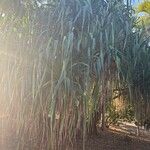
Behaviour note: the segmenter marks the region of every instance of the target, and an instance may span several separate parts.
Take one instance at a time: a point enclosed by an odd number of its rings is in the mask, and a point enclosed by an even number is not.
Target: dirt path
[[[140,133],[141,133],[140,137],[137,137],[136,134],[136,126],[129,124],[123,124],[118,127],[119,126],[111,126],[110,129],[105,130],[107,131],[100,131],[100,132],[97,136],[93,136],[88,139],[85,143],[85,150],[150,150],[150,132],[146,132],[142,129],[140,129]],[[0,129],[4,129],[2,130],[0,130],[0,150],[16,150],[17,146],[17,142],[18,140],[12,135],[16,135],[14,133],[12,128],[6,126],[6,125],[2,127],[2,124],[0,124]],[[33,141],[30,144],[29,142],[27,148],[23,148],[20,150],[48,150],[46,149],[41,149],[38,147],[35,148]],[[81,140],[77,140],[77,142],[76,142],[73,150],[79,150],[83,150],[83,145]],[[71,148],[67,149],[61,149],[64,150],[72,150]],[[9,125],[11,124],[6,123]]]
[[[87,140],[85,144],[85,149],[88,150],[150,150],[150,131],[145,131],[141,126],[140,129],[140,136],[138,136],[136,135],[137,131],[137,128],[135,124],[133,123],[122,122],[119,126],[110,126],[110,128],[105,131],[100,131],[99,135],[95,136],[92,137]],[[82,150],[83,148],[82,143],[83,142],[79,141],[76,146],[75,150]]]
[[[137,138],[137,126],[133,123],[123,122],[118,126],[110,126],[110,129],[119,133],[123,133],[126,134],[131,137],[136,138],[143,140],[148,141],[150,142],[150,131],[147,131],[143,128],[145,127],[139,127],[139,135]]]
[[[107,130],[109,131],[101,132],[98,136],[94,136],[87,140],[85,145],[85,149],[88,150],[150,150],[150,142],[145,140],[143,140],[139,138],[134,137],[130,137],[128,134],[120,133],[117,132],[112,130]],[[82,143],[80,140],[77,144],[75,149],[73,150],[82,150]]]

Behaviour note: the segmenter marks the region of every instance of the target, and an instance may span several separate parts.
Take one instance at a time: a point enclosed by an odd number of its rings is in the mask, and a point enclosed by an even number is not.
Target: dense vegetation
[[[126,118],[129,121],[136,120],[142,124],[144,120],[149,118],[150,110],[150,54],[149,35],[144,25],[140,26],[137,24],[138,18],[134,15],[134,11],[129,0],[125,4],[123,0],[70,0],[50,1],[44,4],[39,1],[29,0],[22,1],[18,0],[11,1],[7,0],[1,0],[0,5],[0,47],[1,45],[0,54],[0,93],[1,97],[0,114],[7,115],[12,128],[16,128],[12,135],[18,139],[17,149],[22,149],[31,142],[35,149],[62,149],[62,146],[66,147],[79,137],[83,140],[83,150],[84,148],[84,142],[89,135],[97,134],[97,125],[100,121],[102,130],[106,127],[107,121],[115,123],[118,116],[122,119]],[[115,98],[121,98],[127,105],[122,113],[116,113],[113,103]]]

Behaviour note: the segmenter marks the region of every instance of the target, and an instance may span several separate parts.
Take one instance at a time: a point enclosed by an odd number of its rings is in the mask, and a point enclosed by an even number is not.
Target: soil
[[[99,134],[97,136],[93,136],[88,139],[85,143],[85,150],[150,150],[150,131],[144,131],[146,130],[141,127],[140,128],[140,134],[141,135],[137,136],[137,126],[133,123],[123,122],[118,126],[110,126],[109,129],[107,129],[104,131],[99,130]],[[75,150],[82,150],[83,148],[83,146],[82,141],[79,140],[76,145],[76,146]]]
[[[100,134],[89,137],[85,142],[85,150],[150,150],[150,131],[145,131],[145,130],[141,128],[140,131],[140,136],[136,136],[136,131],[137,127],[132,124],[126,123],[124,124],[119,125],[121,126],[112,126],[104,131],[99,130],[99,133]],[[17,143],[15,142],[6,142],[6,138],[5,140],[4,138],[2,142],[2,139],[0,135],[1,140],[1,144],[3,142],[3,146],[0,145],[0,150],[21,150],[16,148]],[[78,139],[75,144],[73,150],[83,150],[83,146],[82,141]],[[20,149],[23,150],[47,150],[47,149],[34,147],[33,149],[32,145],[33,147],[33,140],[32,143],[28,144],[29,147]],[[12,139],[8,141],[12,141],[13,137],[13,132],[12,134],[11,131],[8,131],[10,136],[10,132],[11,134],[11,137],[7,137],[8,139]],[[61,149],[64,150],[72,150],[72,148],[67,148],[69,149]],[[1,135],[2,131],[0,134]],[[4,144],[5,142],[5,146]]]
[[[98,134],[100,135],[94,136],[93,136],[86,141],[85,146],[85,150],[150,150],[150,141],[148,140],[143,139],[135,136],[131,136],[127,134],[117,132],[113,130],[107,130],[102,132]],[[75,150],[82,150],[83,148],[82,143],[83,142],[79,141],[76,146]]]

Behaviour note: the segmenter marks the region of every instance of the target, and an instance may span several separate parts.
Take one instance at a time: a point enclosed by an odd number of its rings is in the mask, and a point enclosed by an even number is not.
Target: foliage
[[[116,111],[116,107],[115,106],[111,104],[111,106],[110,104],[107,108],[107,112],[106,110],[107,113],[106,122],[108,126],[112,124],[117,124],[120,119],[120,115],[118,111]]]
[[[118,125],[120,121],[123,121],[130,122],[135,120],[135,115],[134,115],[135,113],[133,108],[129,103],[127,106],[126,105],[124,109],[118,111],[116,108],[116,106],[112,104],[109,104],[107,107],[106,113],[107,115],[106,119],[106,123],[108,126],[112,124]]]
[[[33,1],[23,1],[27,3],[19,4],[25,9],[17,10],[20,8],[14,6],[13,12],[8,9],[5,17],[1,19],[0,30],[1,30],[0,39],[1,48],[0,53],[5,59],[1,59],[0,79],[1,89],[0,91],[2,96],[1,101],[3,112],[9,114],[9,120],[12,121],[11,125],[16,127],[14,136],[20,137],[18,143],[18,149],[22,149],[22,147],[36,138],[35,148],[31,147],[30,149],[36,149],[38,144],[39,149],[61,149],[65,145],[64,149],[70,149],[69,144],[78,138],[80,134],[84,144],[88,135],[93,133],[93,127],[97,124],[103,113],[105,116],[105,102],[112,97],[112,92],[114,88],[122,88],[122,85],[126,85],[132,101],[135,105],[135,110],[139,111],[136,106],[139,100],[138,94],[148,102],[149,80],[149,51],[148,42],[144,35],[142,29],[133,33],[133,26],[135,22],[132,16],[132,10],[128,3],[127,7],[122,1],[111,0],[107,1],[103,0],[61,0],[53,5],[45,5],[39,6]],[[112,114],[117,118],[118,114],[110,107]],[[5,8],[10,8],[8,0]],[[132,112],[128,109],[127,114]]]
[[[140,14],[139,16],[138,23],[139,26],[142,26],[143,24],[147,27],[148,27],[149,30],[150,22],[150,1],[148,0],[145,1],[141,2],[143,3],[138,4],[138,7],[137,5],[136,10],[137,14]],[[141,15],[142,12],[144,14]]]
[[[145,12],[149,14],[150,14],[150,1],[148,0],[145,1],[139,4],[137,8],[138,12]]]
[[[135,116],[133,115],[135,114],[134,111],[133,107],[130,105],[128,105],[125,109],[123,112],[122,110],[122,114],[121,119],[123,119],[129,122],[134,121]]]

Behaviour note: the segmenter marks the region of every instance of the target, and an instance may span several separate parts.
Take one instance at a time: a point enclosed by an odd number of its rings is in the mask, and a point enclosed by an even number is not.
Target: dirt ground
[[[102,132],[98,135],[90,138],[86,141],[85,148],[87,150],[150,150],[150,140],[146,140],[142,138],[139,138],[135,136],[131,136],[127,134],[122,133],[111,130],[107,130],[109,131]],[[80,142],[78,142],[75,149],[73,150],[82,150],[83,148],[81,140]]]
[[[150,150],[150,131],[145,131],[141,126],[140,129],[140,134],[141,135],[137,136],[137,128],[134,123],[121,122],[119,126],[110,126],[109,129],[106,130],[102,132],[103,131],[99,131],[99,134],[88,139],[85,143],[85,149],[88,150]],[[82,150],[83,148],[82,142],[80,141],[78,141],[75,150]]]
[[[99,134],[95,136],[91,136],[85,143],[85,150],[150,150],[150,131],[145,131],[145,130],[141,128],[140,131],[140,135],[138,138],[136,135],[136,126],[133,124],[125,123],[123,123],[119,126],[112,126],[108,129],[104,131],[99,131]],[[0,139],[1,139],[0,144],[4,143],[6,142],[7,144],[3,145],[3,147],[0,145],[0,150],[48,150],[46,149],[34,147],[33,149],[33,143],[28,144],[29,147],[20,149],[15,149],[17,148],[17,144],[16,142],[14,146],[10,145],[10,142],[7,142],[5,141],[6,139],[3,139],[3,141],[1,137]],[[83,145],[81,140],[77,140],[73,149],[74,150],[83,150]],[[13,132],[11,131],[6,131],[12,136],[7,139],[9,139],[13,139]],[[61,149],[64,150],[72,150],[72,148],[68,148],[70,149]],[[2,136],[1,135],[2,131],[0,134],[0,137]]]

